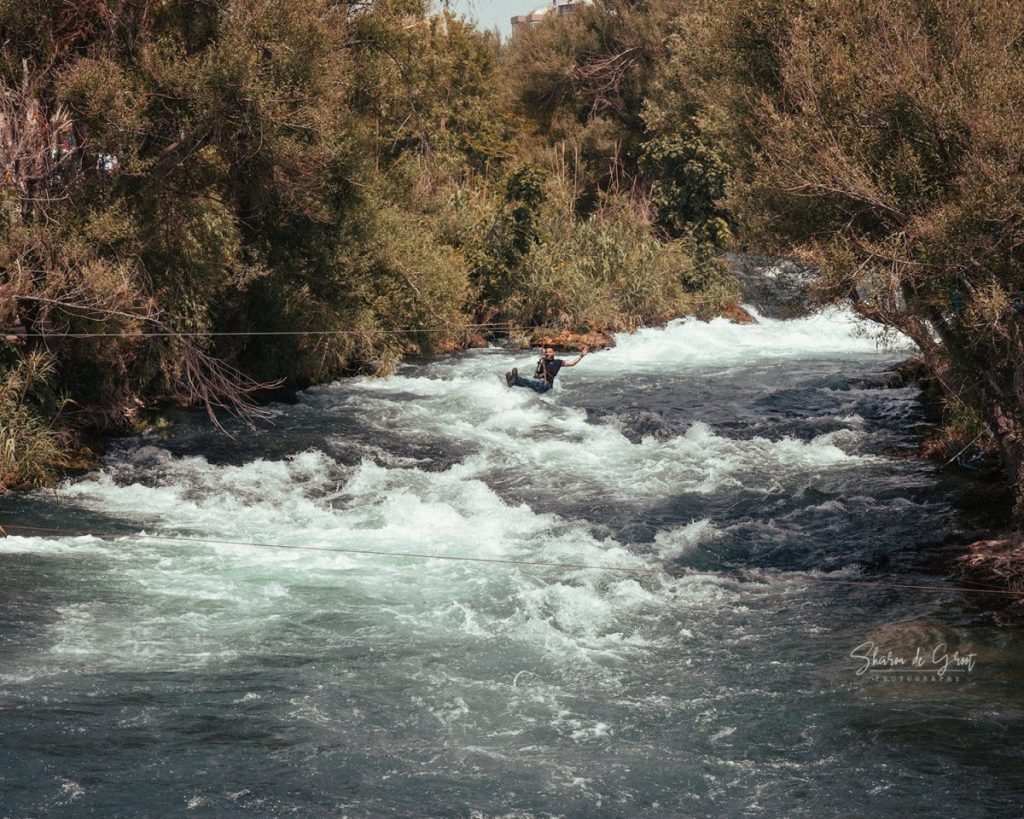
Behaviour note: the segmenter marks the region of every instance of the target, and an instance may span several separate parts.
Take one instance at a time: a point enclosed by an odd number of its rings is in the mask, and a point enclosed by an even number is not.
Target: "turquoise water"
[[[141,437],[113,445],[102,469],[50,492],[1,499],[2,522],[104,534],[21,533],[0,541],[0,815],[624,816],[879,815],[896,811],[964,816],[1019,815],[1024,804],[1020,633],[993,625],[992,607],[975,595],[831,584],[816,581],[895,581],[949,586],[949,560],[966,537],[935,467],[911,457],[922,416],[915,389],[872,388],[900,352],[881,353],[846,313],[835,313],[749,326],[681,322],[640,333],[564,372],[550,397],[505,388],[498,374],[530,357],[494,348],[401,368],[392,378],[351,380],[307,391],[260,428],[225,439],[196,417],[169,439]],[[308,547],[657,569],[644,573],[450,561],[313,550]],[[930,662],[912,674],[881,666],[858,676],[857,648],[867,643],[908,662],[920,649]],[[940,644],[973,664],[938,675],[931,657]]]

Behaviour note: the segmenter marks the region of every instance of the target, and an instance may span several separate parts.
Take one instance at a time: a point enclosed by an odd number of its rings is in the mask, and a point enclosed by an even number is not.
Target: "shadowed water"
[[[355,379],[306,391],[294,406],[274,406],[272,423],[227,439],[194,418],[169,440],[132,438],[113,447],[102,469],[51,492],[2,500],[3,521],[101,532],[102,536],[14,535],[0,542],[0,808],[1,815],[634,816],[879,815],[897,811],[965,816],[1018,815],[1023,805],[1020,674],[1023,645],[1015,629],[997,629],[976,596],[811,581],[895,581],[949,586],[948,562],[964,534],[932,466],[911,457],[922,416],[915,389],[872,389],[900,353],[880,353],[845,312],[746,326],[681,322],[620,338],[618,346],[564,372],[548,397],[506,388],[499,374],[530,357],[490,348],[404,368],[388,380]],[[974,655],[972,668],[898,678],[874,670],[859,676],[855,648],[868,641],[898,656],[941,645]],[[658,569],[654,573],[520,566],[280,548],[275,545]],[[157,534],[217,541],[159,540]]]

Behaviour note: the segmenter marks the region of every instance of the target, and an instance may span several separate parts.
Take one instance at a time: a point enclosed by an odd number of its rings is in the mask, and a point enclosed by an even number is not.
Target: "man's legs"
[[[516,386],[527,387],[538,393],[545,393],[551,389],[551,384],[545,380],[524,378],[516,375],[512,385]]]
[[[551,384],[544,380],[523,378],[519,376],[517,368],[514,368],[506,374],[506,382],[510,387],[515,386],[526,387],[532,389],[536,392],[541,393],[548,392],[551,388]]]

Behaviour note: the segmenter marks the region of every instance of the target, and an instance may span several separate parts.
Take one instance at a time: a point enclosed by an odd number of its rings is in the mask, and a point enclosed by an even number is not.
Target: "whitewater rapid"
[[[671,815],[782,810],[801,787],[835,813],[847,804],[818,793],[840,775],[854,791],[871,764],[871,748],[842,740],[845,712],[864,703],[843,656],[862,629],[942,604],[805,583],[806,578],[866,578],[865,562],[882,549],[895,569],[938,583],[912,544],[956,525],[927,464],[895,456],[921,418],[915,389],[879,390],[866,385],[903,351],[880,351],[871,333],[846,311],[832,310],[803,319],[742,325],[687,320],[617,338],[617,346],[563,372],[549,396],[505,387],[501,372],[530,366],[530,354],[492,348],[399,368],[389,379],[351,379],[308,390],[292,405],[274,405],[270,423],[226,441],[196,419],[167,441],[151,436],[118,442],[96,472],[9,505],[4,516],[93,534],[16,534],[0,541],[0,560],[13,581],[0,604],[6,626],[0,692],[14,720],[1,748],[10,772],[27,780],[12,810],[178,811],[382,815]],[[918,768],[895,766],[893,787]],[[23,743],[35,726],[50,742]],[[594,570],[522,563],[604,566]],[[459,556],[516,563],[459,562]],[[112,757],[88,750],[114,745]]]

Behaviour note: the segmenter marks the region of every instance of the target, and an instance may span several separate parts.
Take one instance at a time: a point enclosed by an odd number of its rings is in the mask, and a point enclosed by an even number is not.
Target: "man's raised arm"
[[[567,367],[571,367],[576,365],[588,354],[589,350],[589,346],[584,346],[581,351],[578,357],[575,361],[567,362],[562,366]]]

